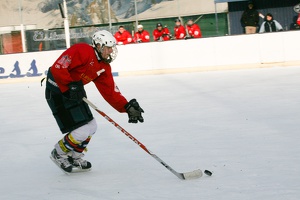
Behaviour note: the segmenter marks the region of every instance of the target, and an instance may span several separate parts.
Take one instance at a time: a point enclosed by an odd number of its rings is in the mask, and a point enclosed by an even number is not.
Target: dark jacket
[[[260,28],[260,32],[259,30],[260,33],[268,32],[272,32],[283,31],[283,28],[279,22],[275,20],[268,21],[266,20],[267,21],[263,22]]]
[[[257,27],[259,22],[259,14],[257,10],[253,9],[251,9],[247,8],[243,13],[241,19],[241,25],[244,27],[248,26],[252,26]]]

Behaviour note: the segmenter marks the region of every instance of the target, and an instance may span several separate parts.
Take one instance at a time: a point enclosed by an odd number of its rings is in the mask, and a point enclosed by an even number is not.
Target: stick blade
[[[201,170],[199,169],[197,170],[196,170],[189,172],[183,173],[183,176],[185,180],[196,179],[202,177],[203,174]]]

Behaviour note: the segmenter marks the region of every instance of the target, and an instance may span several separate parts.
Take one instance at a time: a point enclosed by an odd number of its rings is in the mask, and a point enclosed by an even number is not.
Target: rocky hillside
[[[63,0],[0,0],[0,26],[7,26],[23,24],[36,24],[38,28],[57,28],[63,26],[63,20],[60,13],[58,4],[63,2]],[[214,12],[214,0],[136,0],[139,19],[148,19],[160,17],[162,18],[166,17],[183,16]],[[90,25],[94,24],[109,23],[108,12],[108,0],[67,0],[68,14],[71,27],[72,26]],[[134,0],[110,0],[111,14],[112,22],[122,21],[135,20],[135,5]],[[218,10],[223,11],[227,9],[227,5],[223,4],[218,4]],[[19,11],[22,7],[22,16]]]

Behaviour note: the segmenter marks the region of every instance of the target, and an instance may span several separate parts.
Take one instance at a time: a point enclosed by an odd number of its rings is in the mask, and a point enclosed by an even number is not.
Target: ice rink
[[[48,158],[53,146],[62,136],[44,98],[44,88],[38,82],[0,84],[1,98],[0,103],[1,139],[0,174],[0,199],[19,200],[58,200],[62,199],[71,200],[152,200],[156,199],[189,200],[254,200],[300,200],[300,67],[274,67],[274,68],[173,74],[124,77],[116,77],[115,80],[126,99],[136,98],[144,110],[145,124],[127,124],[127,115],[118,113],[103,100],[92,82],[85,87],[90,101],[91,101],[177,171],[182,172],[198,169],[213,171],[212,177],[205,176],[196,180],[182,181],[171,173],[97,113],[93,112],[98,124],[98,130],[92,139],[85,157],[93,166],[92,172],[68,175],[61,172]]]

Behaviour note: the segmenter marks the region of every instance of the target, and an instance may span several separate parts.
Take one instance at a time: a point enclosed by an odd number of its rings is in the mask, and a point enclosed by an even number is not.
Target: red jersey
[[[134,34],[134,42],[150,42],[150,35],[148,31],[144,30],[141,32],[139,32],[139,31]]]
[[[186,35],[186,32],[184,26],[180,25],[179,27],[175,26],[174,29],[174,35],[176,39],[184,39]]]
[[[202,34],[200,28],[197,24],[192,24],[191,26],[187,25],[186,27],[188,31],[189,36],[193,38],[201,38],[202,36]]]
[[[157,29],[156,28],[153,32],[153,37],[154,41],[165,41],[170,40],[170,34],[169,29],[165,27],[166,28],[164,28],[160,31]]]
[[[299,26],[300,24],[300,12],[298,15],[297,22],[296,22]]]
[[[132,37],[130,33],[131,32],[129,32],[125,30],[123,33],[118,32],[120,31],[116,32],[114,36],[117,42],[117,44],[124,44],[124,45],[132,42]]]
[[[111,68],[110,64],[103,61],[98,61],[94,48],[87,44],[83,43],[80,44],[76,44],[72,46],[61,54],[61,55],[55,62],[50,69],[50,70],[57,85],[62,93],[67,91],[69,89],[68,84],[75,81],[82,81],[84,85],[92,81],[93,81],[99,91],[105,100],[113,107],[120,112],[126,112],[124,107],[127,102],[125,98],[118,89],[113,79]]]

